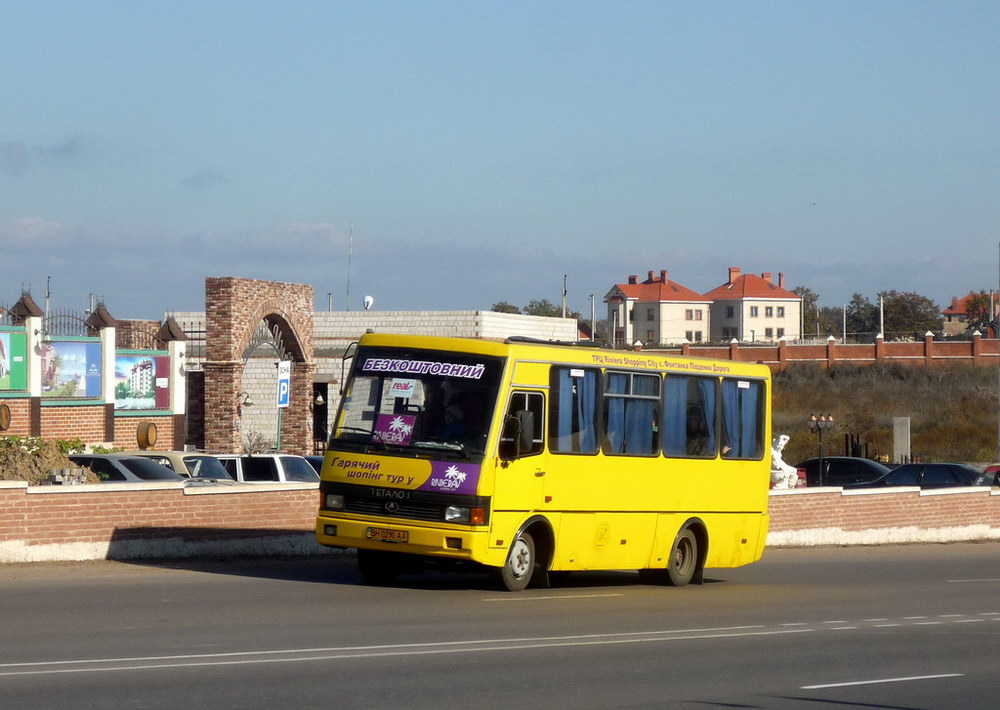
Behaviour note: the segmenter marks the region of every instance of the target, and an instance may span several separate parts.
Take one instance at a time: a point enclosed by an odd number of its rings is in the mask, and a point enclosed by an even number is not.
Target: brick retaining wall
[[[318,503],[317,484],[280,484],[185,488],[182,483],[144,484],[101,484],[77,486],[27,486],[24,482],[0,481],[0,562],[287,554],[320,554],[328,551],[315,542],[313,532]],[[770,492],[771,529],[768,538],[769,546],[806,546],[1000,539],[1000,490],[984,488],[930,491],[908,488],[846,492],[837,487]]]

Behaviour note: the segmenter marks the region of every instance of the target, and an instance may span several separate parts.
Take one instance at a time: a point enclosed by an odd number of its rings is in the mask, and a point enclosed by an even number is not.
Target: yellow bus
[[[548,584],[549,574],[585,570],[638,570],[642,581],[678,586],[701,581],[705,567],[736,567],[761,558],[768,525],[770,414],[770,370],[761,365],[511,338],[505,341],[366,333],[358,342],[322,468],[316,535],[321,545],[357,549],[358,569],[369,584],[389,584],[399,574],[437,563],[476,563],[490,568],[501,588],[514,591]]]

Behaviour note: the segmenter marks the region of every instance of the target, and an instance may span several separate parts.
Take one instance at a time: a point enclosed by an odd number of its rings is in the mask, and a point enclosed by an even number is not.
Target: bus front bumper
[[[427,527],[397,520],[387,521],[358,520],[345,517],[320,514],[317,518],[316,527],[317,541],[324,546],[381,550],[417,555],[476,561],[485,561],[488,541],[488,527],[477,530],[462,528]]]

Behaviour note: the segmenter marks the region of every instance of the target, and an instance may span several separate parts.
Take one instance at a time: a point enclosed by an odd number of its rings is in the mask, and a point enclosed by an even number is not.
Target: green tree
[[[552,317],[562,317],[562,307],[552,303],[547,299],[536,300],[538,299],[529,302],[522,310],[524,314],[528,315]],[[582,319],[580,312],[567,310],[566,318]]]
[[[991,311],[991,295],[984,291],[971,294],[967,297],[966,304],[967,327],[971,330],[977,330],[985,334],[993,319]]]
[[[803,317],[803,332],[800,336],[804,338],[817,332],[817,310],[819,295],[807,287],[801,286],[797,286],[793,290],[801,299],[801,305]]]
[[[493,304],[490,310],[494,312],[518,314],[521,312],[520,308],[505,301],[500,301]]]
[[[859,338],[873,338],[879,333],[879,309],[869,301],[866,297],[859,293],[855,293],[846,308],[847,331]]]
[[[940,308],[929,299],[914,292],[900,292],[892,290],[878,293],[883,304],[885,328],[887,332],[883,333],[886,339],[893,337],[911,337],[921,340],[926,332],[940,332],[944,326]]]

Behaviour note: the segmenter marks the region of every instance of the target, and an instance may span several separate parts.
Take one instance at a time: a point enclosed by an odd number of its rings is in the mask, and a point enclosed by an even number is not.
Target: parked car
[[[235,480],[216,457],[204,453],[187,451],[157,451],[147,450],[141,451],[124,452],[130,455],[143,457],[153,461],[185,477],[195,480],[203,480],[233,484]]]
[[[822,485],[827,486],[842,486],[871,481],[882,477],[890,471],[888,467],[878,462],[863,457],[825,456],[822,459],[823,466]],[[805,478],[807,486],[817,486],[821,484],[820,477],[819,458],[812,458],[796,465],[800,479]]]
[[[884,476],[869,482],[853,484],[844,488],[859,488],[893,486],[918,486],[923,489],[966,486],[994,485],[996,475],[983,473],[970,465],[958,463],[911,463],[898,466]]]
[[[72,462],[82,467],[88,468],[103,482],[143,482],[186,481],[185,477],[145,457],[117,454],[72,454],[68,457]]]
[[[223,455],[216,456],[225,469],[238,483],[288,482],[319,482],[319,475],[304,457],[290,454]]]

